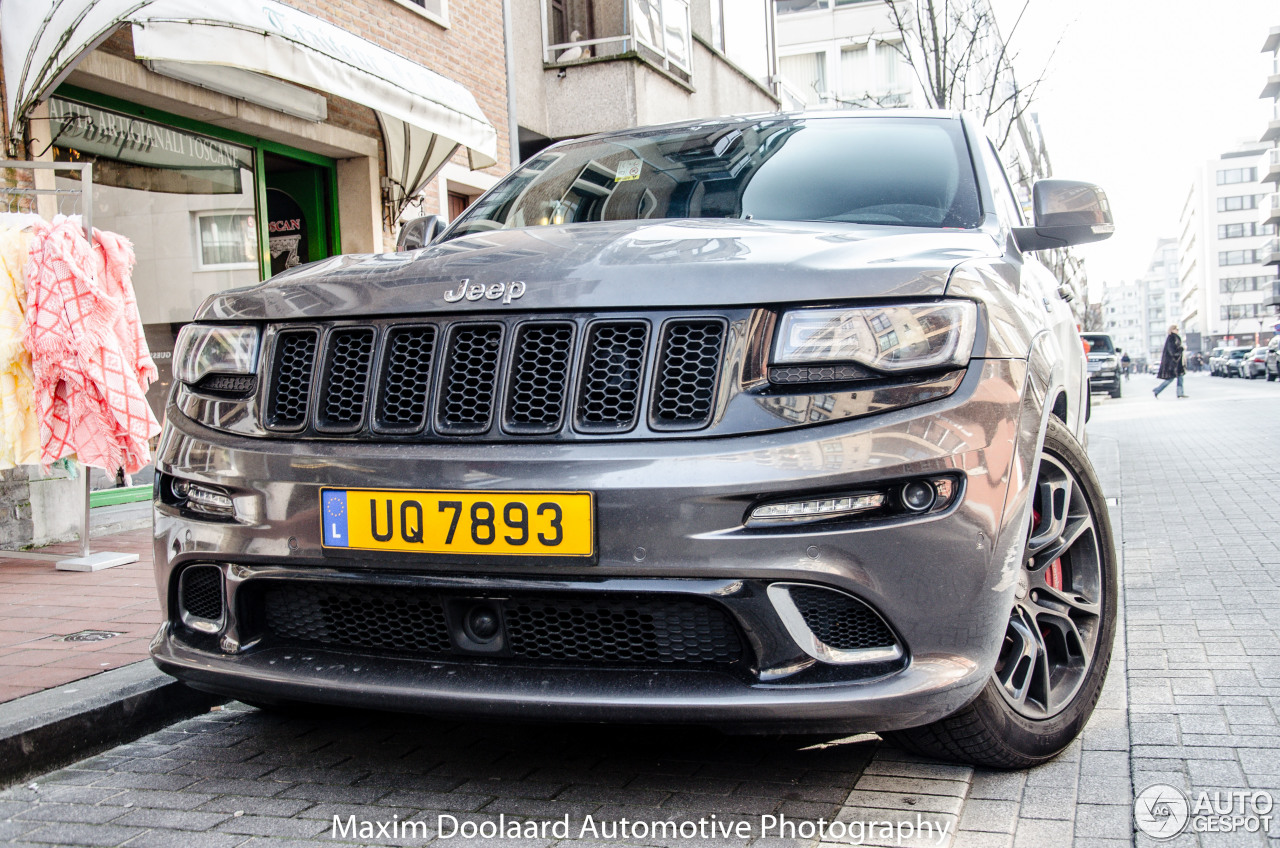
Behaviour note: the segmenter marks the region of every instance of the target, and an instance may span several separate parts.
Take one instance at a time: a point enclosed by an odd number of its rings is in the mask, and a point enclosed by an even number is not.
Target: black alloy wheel
[[[1095,707],[1107,673],[1115,631],[1117,602],[1117,563],[1112,532],[1101,488],[1085,451],[1062,422],[1051,416],[1030,497],[1032,514],[1004,638],[991,677],[976,699],[958,712],[932,724],[887,734],[891,740],[919,754],[993,768],[1028,768],[1051,760],[1079,735]]]

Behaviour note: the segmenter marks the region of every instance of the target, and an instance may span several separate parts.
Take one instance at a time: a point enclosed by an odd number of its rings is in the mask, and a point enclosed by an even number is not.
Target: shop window
[[[238,213],[202,214],[196,215],[196,233],[198,241],[199,263],[202,270],[210,270],[220,268],[237,268],[258,270],[258,239],[255,221],[253,214]]]

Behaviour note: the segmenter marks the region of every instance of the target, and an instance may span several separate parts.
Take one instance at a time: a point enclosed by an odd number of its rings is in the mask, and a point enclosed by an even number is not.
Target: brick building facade
[[[472,200],[510,168],[503,0],[231,0],[213,5],[192,0],[152,0],[148,3],[77,0],[29,0],[3,5],[3,133],[9,158],[94,162],[94,226],[123,234],[132,240],[139,260],[133,276],[142,318],[161,376],[149,397],[160,417],[171,379],[168,365],[178,331],[207,295],[249,284],[293,265],[341,253],[392,250],[399,220],[423,214],[445,214]],[[75,514],[64,494],[41,496],[22,468],[0,478],[0,547],[49,541],[73,533]],[[40,49],[70,35],[70,48],[49,47],[51,72],[39,79],[27,72],[46,61]],[[9,185],[32,179],[17,169],[0,176]],[[48,178],[51,187],[72,186],[70,173]],[[164,43],[156,46],[161,32],[178,34]],[[67,212],[46,203],[40,213]],[[54,23],[39,28],[47,13]]]

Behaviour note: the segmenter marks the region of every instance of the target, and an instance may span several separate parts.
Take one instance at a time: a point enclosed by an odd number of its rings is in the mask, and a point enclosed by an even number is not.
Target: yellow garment
[[[39,429],[34,404],[31,358],[24,345],[25,297],[24,275],[31,235],[26,231],[0,228],[0,470],[19,464],[38,464],[40,460]]]

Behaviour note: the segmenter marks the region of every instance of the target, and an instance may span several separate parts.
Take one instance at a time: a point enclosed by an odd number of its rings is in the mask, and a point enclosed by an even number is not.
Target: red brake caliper
[[[1063,587],[1061,558],[1057,558],[1045,569],[1045,581],[1048,586],[1056,590],[1061,591]],[[1041,519],[1041,513],[1033,508],[1033,527],[1038,527]]]

